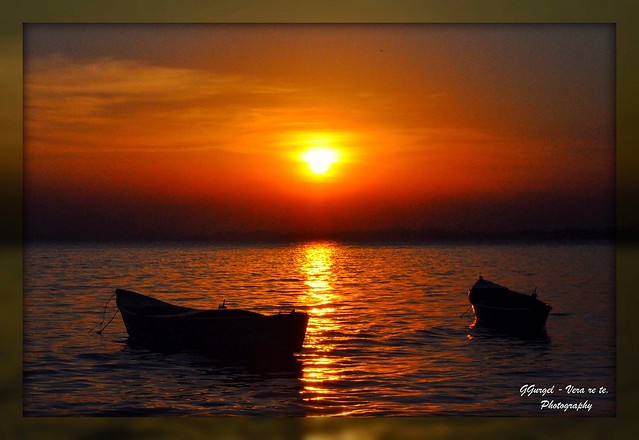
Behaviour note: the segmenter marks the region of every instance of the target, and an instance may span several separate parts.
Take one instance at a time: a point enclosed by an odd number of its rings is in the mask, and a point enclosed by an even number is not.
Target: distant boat
[[[307,313],[294,311],[266,316],[256,312],[237,309],[228,309],[222,304],[218,309],[202,310],[175,305],[134,292],[123,289],[116,289],[116,302],[131,341],[150,348],[165,351],[194,350],[217,356],[231,356],[256,355],[270,357],[281,355],[290,355],[301,350],[309,318]]]
[[[519,293],[480,277],[470,289],[468,295],[475,317],[475,325],[509,332],[524,333],[540,332],[544,330],[549,313],[552,307],[538,299],[536,293],[530,295]]]

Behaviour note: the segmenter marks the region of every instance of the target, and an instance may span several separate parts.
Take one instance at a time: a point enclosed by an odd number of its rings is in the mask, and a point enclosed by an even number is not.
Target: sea
[[[615,246],[610,242],[382,244],[319,241],[282,244],[137,243],[25,244],[24,252],[23,321],[23,412],[25,416],[198,416],[337,417],[513,416],[586,417],[615,415],[615,303]],[[284,362],[216,360],[196,352],[161,353],[134,345],[129,339],[113,298],[115,288],[125,288],[173,303],[196,308],[216,308],[219,304],[268,314],[296,310],[310,314],[303,350]],[[545,334],[533,337],[510,335],[473,326],[473,312],[469,310],[468,291],[479,276],[523,293],[537,292],[538,298],[552,306]]]

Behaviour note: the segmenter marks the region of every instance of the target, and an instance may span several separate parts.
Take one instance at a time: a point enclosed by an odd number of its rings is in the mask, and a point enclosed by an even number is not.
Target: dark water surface
[[[615,415],[615,256],[613,244],[473,245],[349,245],[324,241],[306,244],[245,246],[179,245],[29,245],[25,247],[24,286],[24,414],[30,416],[95,415],[104,416],[175,415],[348,416],[503,415],[578,416]],[[269,314],[292,309],[307,311],[310,316],[303,352],[276,364],[221,363],[193,353],[162,354],[130,345],[119,313],[101,336],[90,331],[104,319],[105,324],[116,311],[114,300],[104,307],[116,287],[126,288],[186,306],[214,308],[225,299],[228,307],[254,310]],[[470,328],[472,316],[459,317],[468,309],[467,291],[479,275],[525,293],[537,287],[538,297],[554,306],[547,324],[547,338],[526,339]],[[532,384],[537,392],[521,397],[520,388]],[[584,393],[568,394],[569,385]],[[553,390],[543,397],[540,388]]]

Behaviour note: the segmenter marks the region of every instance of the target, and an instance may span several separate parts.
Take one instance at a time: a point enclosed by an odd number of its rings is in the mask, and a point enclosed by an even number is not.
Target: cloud
[[[105,59],[82,63],[58,56],[27,60],[25,76],[25,125],[29,149],[40,151],[73,152],[112,150],[141,150],[174,149],[179,145],[182,150],[199,149],[209,143],[214,149],[224,144],[233,145],[232,139],[238,128],[246,128],[246,122],[260,113],[270,112],[290,95],[301,93],[297,89],[267,82],[256,76],[224,74],[193,69],[156,66],[137,62]]]

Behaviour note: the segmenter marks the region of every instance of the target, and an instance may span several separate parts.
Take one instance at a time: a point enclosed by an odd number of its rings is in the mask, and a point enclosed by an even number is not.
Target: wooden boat
[[[553,307],[537,299],[536,292],[530,295],[519,293],[487,280],[480,276],[478,280],[470,289],[468,295],[475,317],[474,325],[492,328],[503,331],[521,333],[531,333],[543,331],[550,311]]]
[[[266,316],[257,312],[235,309],[228,309],[222,304],[218,309],[202,310],[175,305],[137,293],[123,289],[116,289],[116,302],[131,341],[150,348],[165,351],[194,350],[217,356],[256,355],[272,357],[276,355],[290,355],[301,350],[309,317],[307,313],[293,311]]]

